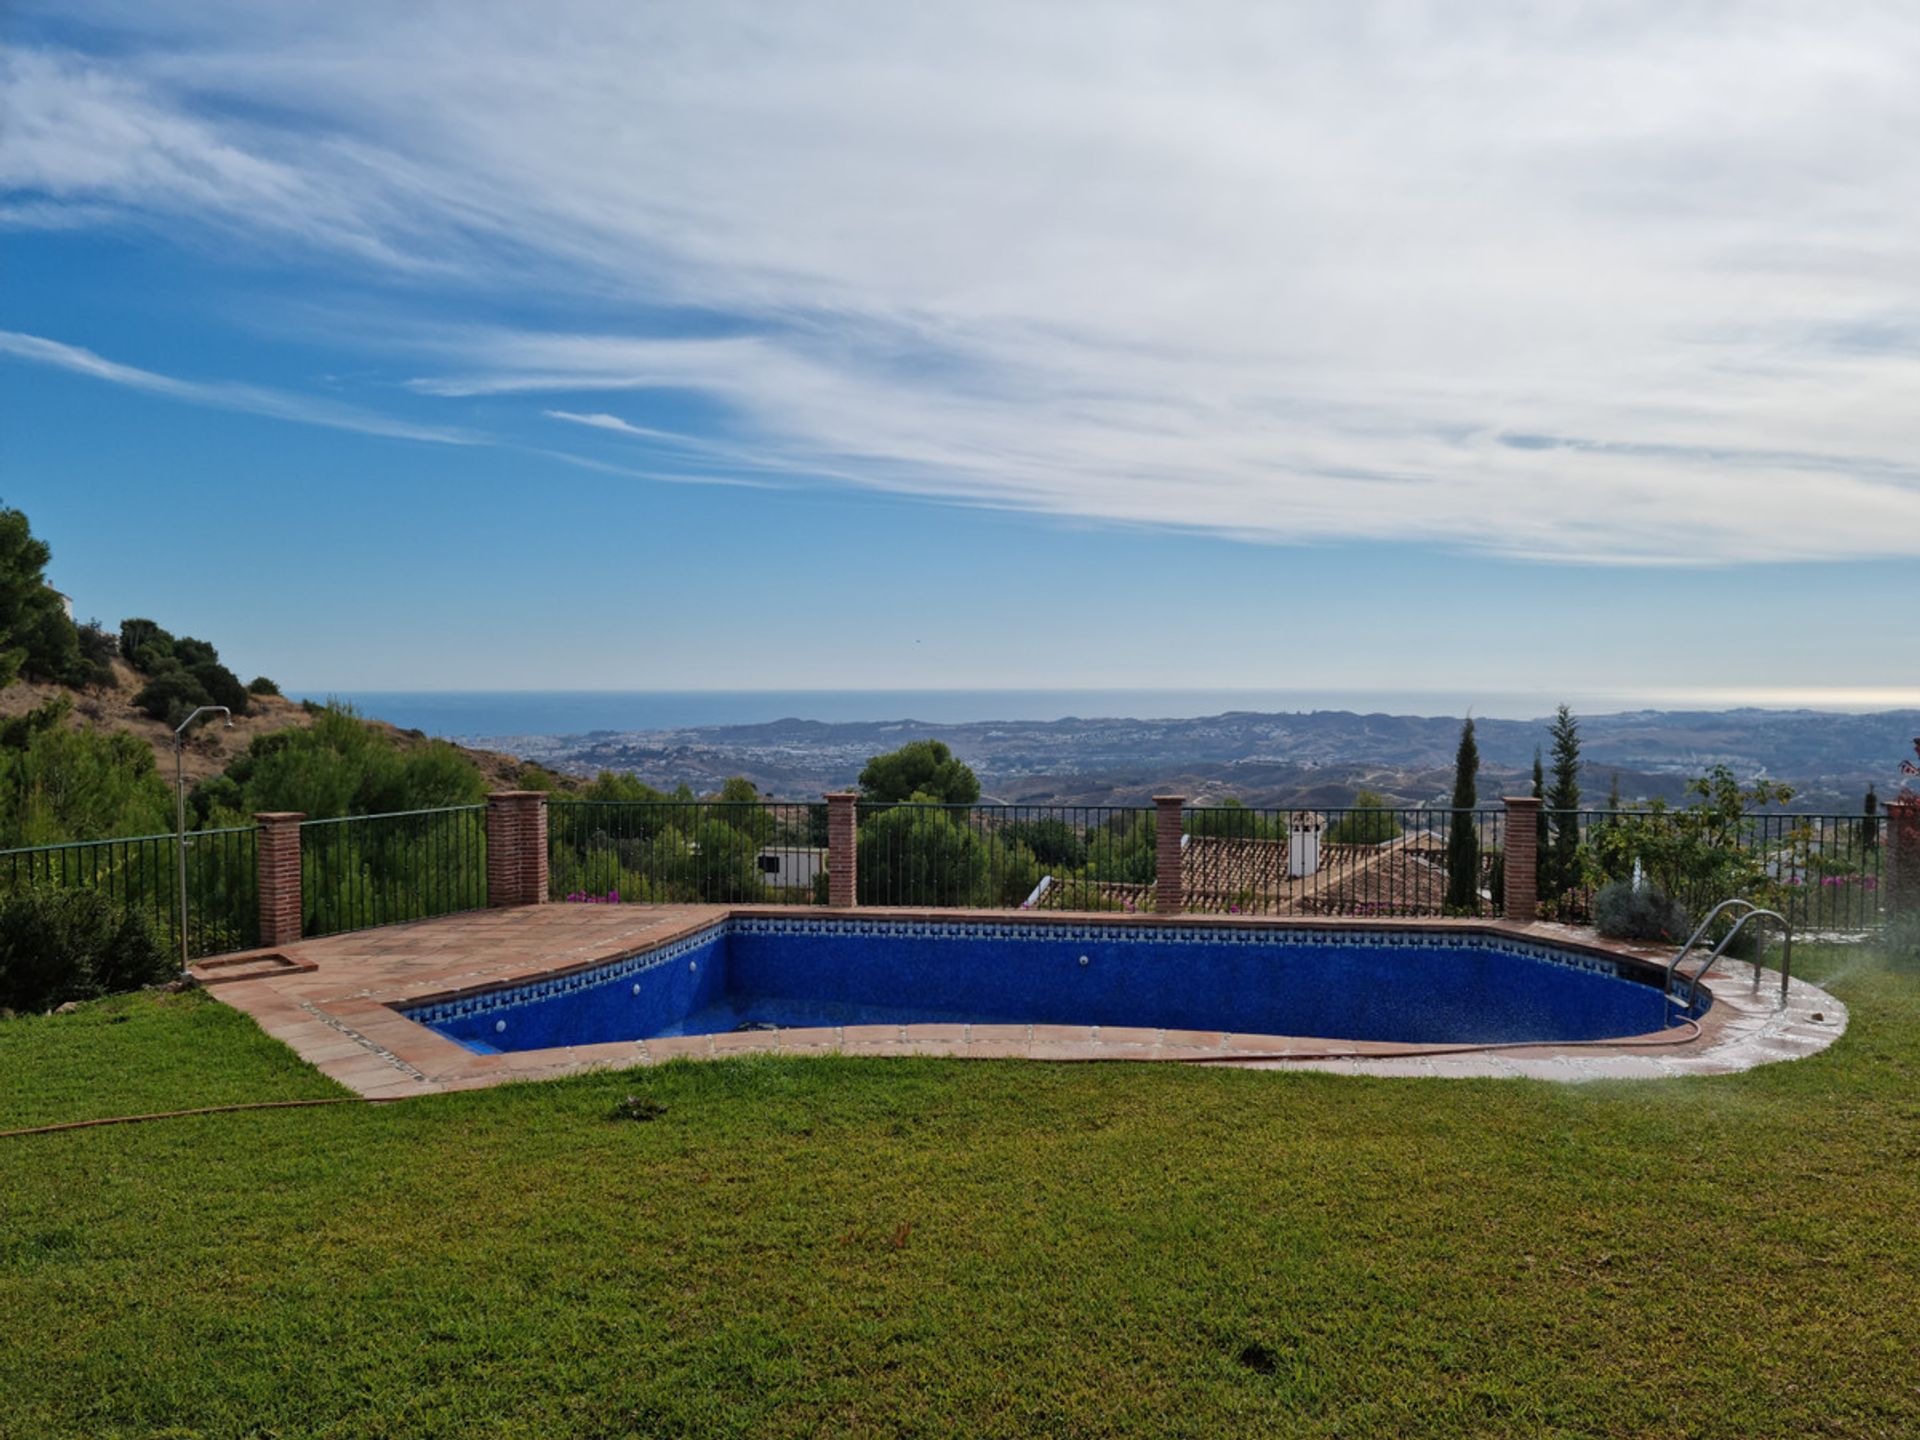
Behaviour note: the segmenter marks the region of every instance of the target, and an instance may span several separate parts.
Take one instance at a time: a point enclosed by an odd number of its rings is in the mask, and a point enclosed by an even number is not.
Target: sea
[[[1562,700],[1586,715],[1649,709],[1723,709],[1743,705],[1844,710],[1893,708],[1901,699],[1882,704],[1843,692],[1776,692],[1770,695],[1597,692],[1562,694],[1425,690],[1106,689],[462,691],[288,689],[295,698],[347,701],[363,715],[450,739],[549,736],[757,724],[791,718],[827,722],[917,721],[944,725],[981,721],[1047,721],[1069,718],[1171,719],[1250,711],[1273,713],[1338,710],[1367,714],[1458,716],[1526,720],[1547,716]]]

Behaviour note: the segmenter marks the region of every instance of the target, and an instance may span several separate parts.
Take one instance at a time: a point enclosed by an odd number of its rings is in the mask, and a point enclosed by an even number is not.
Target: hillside
[[[905,720],[837,724],[791,719],[761,724],[547,736],[491,737],[488,741],[571,774],[626,771],[655,786],[712,789],[724,776],[743,775],[767,794],[803,798],[850,783],[868,757],[922,736],[941,740],[972,767],[993,797],[1022,803],[1143,804],[1158,790],[1171,788],[1203,800],[1232,794],[1257,805],[1347,805],[1364,788],[1406,805],[1441,800],[1449,793],[1459,718],[1320,711],[1303,713],[1238,712],[1185,719],[1069,718],[1050,722],[1002,721],[942,724]],[[1889,794],[1900,785],[1896,767],[1920,731],[1920,711],[1892,711],[1861,715],[1743,709],[1714,712],[1645,711],[1581,717],[1586,792],[1597,804],[1616,776],[1627,800],[1680,798],[1688,781],[1712,765],[1725,764],[1744,780],[1768,779],[1793,785],[1802,808],[1855,812],[1870,782]],[[1482,797],[1525,791],[1534,750],[1548,743],[1547,721],[1478,720]]]
[[[150,746],[162,774],[171,783],[174,772],[172,727],[141,712],[132,702],[146,680],[120,659],[111,660],[112,683],[81,688],[55,683],[20,679],[0,689],[0,719],[18,716],[65,696],[73,705],[65,724],[74,729],[131,733]],[[282,730],[311,728],[315,715],[302,704],[276,696],[251,696],[251,713],[235,717],[231,730],[215,719],[192,730],[182,759],[189,785],[224,772],[255,738]],[[528,762],[499,751],[459,746],[494,789],[514,787]],[[429,742],[422,732],[401,730],[376,719],[368,722],[404,752]],[[556,788],[571,788],[575,782],[558,776]]]

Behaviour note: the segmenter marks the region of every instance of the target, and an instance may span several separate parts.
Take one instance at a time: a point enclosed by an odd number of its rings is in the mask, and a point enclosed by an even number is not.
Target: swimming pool
[[[1663,995],[1656,971],[1619,957],[1468,928],[1382,928],[790,918],[735,915],[687,936],[589,969],[409,1007],[402,1013],[475,1052],[493,1053],[772,1028],[955,1022],[1145,1027],[1420,1044],[1556,1043],[1598,1040],[1657,1032],[1689,1013]]]

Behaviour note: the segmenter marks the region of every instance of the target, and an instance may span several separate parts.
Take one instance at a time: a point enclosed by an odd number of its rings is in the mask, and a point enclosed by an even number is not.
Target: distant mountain
[[[1446,797],[1460,719],[1315,710],[1301,713],[1236,712],[1171,721],[1104,718],[938,724],[908,719],[851,723],[787,720],[761,724],[546,736],[490,736],[484,743],[577,775],[608,769],[633,772],[652,785],[712,790],[725,777],[744,774],[764,791],[784,798],[805,798],[852,783],[868,756],[922,736],[942,739],[976,770],[988,795],[1017,803],[1136,804],[1171,786],[1202,799],[1234,794],[1255,805],[1338,805],[1366,787],[1409,805]],[[1688,780],[1713,764],[1726,764],[1744,779],[1768,777],[1797,788],[1795,808],[1855,810],[1869,782],[1890,793],[1899,761],[1920,733],[1920,710],[1855,714],[1738,709],[1725,711],[1641,711],[1581,718],[1587,790],[1598,804],[1616,772],[1627,798],[1678,797]],[[1492,797],[1521,783],[1537,747],[1547,746],[1547,721],[1478,720],[1483,796]]]

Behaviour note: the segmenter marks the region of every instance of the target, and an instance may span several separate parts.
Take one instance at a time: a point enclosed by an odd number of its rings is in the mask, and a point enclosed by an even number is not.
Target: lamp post
[[[232,729],[231,709],[222,705],[208,705],[197,708],[175,729],[173,743],[176,761],[176,845],[177,867],[177,907],[182,975],[186,974],[189,964],[187,880],[183,756],[186,732],[205,714],[216,712],[226,716],[226,728]]]

